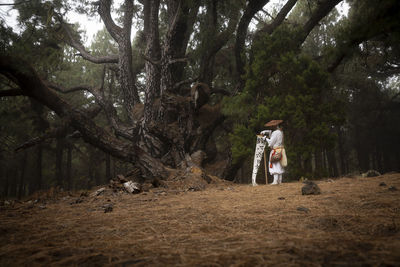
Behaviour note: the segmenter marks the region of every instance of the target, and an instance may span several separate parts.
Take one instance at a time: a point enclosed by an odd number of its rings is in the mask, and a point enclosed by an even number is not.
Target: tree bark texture
[[[150,58],[152,62],[146,61],[145,65],[146,75],[145,101],[144,106],[144,120],[146,124],[153,120],[157,115],[153,106],[155,99],[160,97],[160,79],[161,81],[160,65],[157,65],[153,62],[160,62],[161,58],[161,49],[159,36],[159,32],[158,13],[160,5],[160,0],[152,0],[150,1],[146,1],[144,5],[144,14],[145,18],[144,23],[144,30],[146,42],[146,57]]]
[[[168,0],[168,16],[169,25],[162,50],[161,69],[161,95],[168,91],[172,91],[175,84],[181,81],[183,76],[183,69],[186,63],[185,56],[190,35],[192,32],[194,22],[200,5],[200,1],[186,1]]]
[[[123,27],[116,25],[111,16],[110,10],[111,8],[111,0],[100,0],[98,11],[107,29],[111,35],[118,44],[119,50],[118,58],[119,74],[119,80],[123,94],[125,103],[124,106],[129,117],[132,123],[134,122],[133,111],[135,103],[140,103],[138,92],[133,75],[132,54],[131,39],[130,41],[131,33],[131,29],[133,13],[133,4],[132,0],[125,0],[123,7],[124,12],[123,19]]]

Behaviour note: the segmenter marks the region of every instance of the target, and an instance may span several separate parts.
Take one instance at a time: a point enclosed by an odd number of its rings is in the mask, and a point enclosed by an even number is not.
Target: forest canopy
[[[354,171],[374,169],[380,172],[398,171],[400,166],[400,87],[400,3],[396,0],[377,1],[369,0],[292,0],[272,2],[265,0],[199,0],[98,1],[78,0],[10,0],[6,8],[18,10],[19,31],[10,27],[0,14],[0,180],[2,196],[21,196],[54,186],[66,189],[80,189],[107,182],[111,177],[134,168],[139,170],[143,179],[167,179],[171,171],[196,165],[221,178],[245,183],[249,182],[256,135],[270,119],[282,119],[288,159],[287,178],[340,176]],[[68,16],[72,11],[103,22],[104,27],[88,45],[80,25],[69,22]],[[348,14],[339,13],[337,7],[348,7]]]

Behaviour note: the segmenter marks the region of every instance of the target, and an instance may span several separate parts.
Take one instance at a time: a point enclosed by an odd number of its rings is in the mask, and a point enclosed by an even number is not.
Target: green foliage
[[[305,174],[307,170],[302,167],[302,161],[309,161],[315,151],[321,148],[329,149],[333,148],[336,136],[332,130],[343,123],[344,111],[340,101],[334,96],[328,74],[317,63],[304,54],[297,54],[290,45],[289,34],[283,34],[291,29],[284,28],[277,32],[277,36],[266,37],[259,45],[254,55],[254,60],[248,71],[245,92],[231,99],[226,99],[224,103],[224,113],[232,120],[238,123],[234,128],[234,132],[230,137],[234,161],[242,161],[254,153],[255,134],[262,130],[265,123],[272,119],[281,119],[285,121],[284,127],[285,143],[290,164],[289,168],[292,175]],[[276,52],[280,46],[280,53]]]
[[[246,91],[232,98],[231,97],[227,97],[223,99],[223,114],[231,118],[234,122],[239,123],[244,123],[248,120],[250,115],[254,112],[254,106],[248,104],[253,101],[253,97],[252,96],[249,92]]]
[[[235,144],[232,146],[232,150],[233,162],[236,163],[242,161],[244,161],[250,154],[254,153],[254,144],[255,146],[254,134],[252,130],[244,126],[244,125],[239,124],[234,127],[234,129],[233,133],[229,135],[230,140],[232,144]]]
[[[11,49],[14,42],[18,39],[18,35],[14,33],[11,27],[8,27],[4,25],[2,20],[0,20],[0,53],[7,53],[7,51]]]

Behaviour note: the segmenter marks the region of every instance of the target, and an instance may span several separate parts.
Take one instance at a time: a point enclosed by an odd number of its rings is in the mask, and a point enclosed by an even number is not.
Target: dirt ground
[[[172,266],[353,266],[400,266],[400,173],[395,173],[369,178],[343,178],[318,181],[322,194],[305,196],[301,195],[302,182],[284,183],[278,186],[262,185],[255,187],[224,182],[212,183],[205,190],[192,192],[158,188],[135,195],[124,193],[113,194],[111,189],[96,197],[83,194],[66,195],[54,200],[2,204],[0,212],[0,266],[7,266]],[[104,211],[112,205],[112,212]]]

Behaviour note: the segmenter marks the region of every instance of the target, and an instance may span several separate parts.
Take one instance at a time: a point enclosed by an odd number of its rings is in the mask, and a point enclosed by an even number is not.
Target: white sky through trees
[[[104,24],[101,20],[99,15],[93,17],[89,17],[83,14],[79,14],[75,12],[70,12],[67,14],[67,18],[70,23],[79,23],[80,29],[86,31],[86,38],[83,38],[86,46],[90,45],[93,40],[96,33],[103,28]],[[17,22],[18,12],[14,9],[12,4],[15,0],[0,0],[0,20],[4,21],[6,25],[12,28],[16,32],[20,32],[20,27]],[[265,10],[271,11],[274,8],[280,8],[287,2],[283,0],[272,0],[265,6]],[[348,4],[342,2],[336,6],[336,7],[340,14],[346,16],[349,8]],[[123,0],[113,0],[115,7],[119,6]],[[135,35],[136,29],[133,26],[132,31],[132,39]]]

